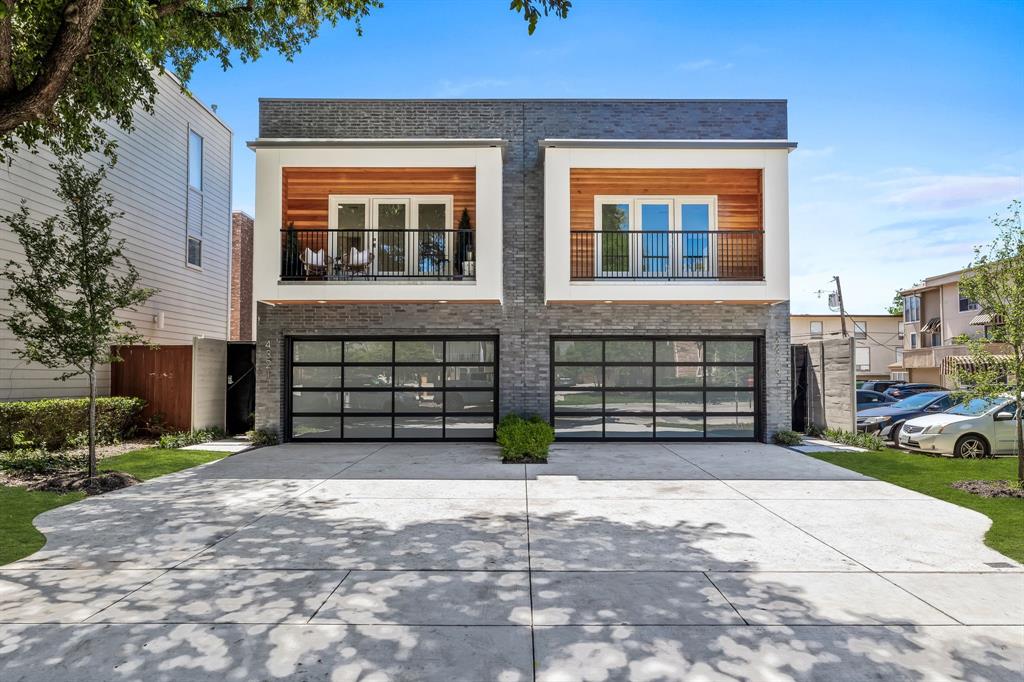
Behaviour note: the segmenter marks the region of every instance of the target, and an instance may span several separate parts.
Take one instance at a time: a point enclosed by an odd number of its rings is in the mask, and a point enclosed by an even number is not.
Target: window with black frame
[[[291,340],[290,387],[290,437],[296,440],[487,439],[493,437],[497,404],[496,341],[492,338],[422,338],[298,339]]]
[[[759,381],[755,339],[647,338],[553,338],[552,343],[552,417],[558,439],[656,439],[663,440],[714,439],[755,439]]]

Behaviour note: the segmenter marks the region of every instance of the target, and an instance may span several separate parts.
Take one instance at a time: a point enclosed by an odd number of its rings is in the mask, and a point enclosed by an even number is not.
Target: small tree
[[[990,316],[992,325],[986,338],[960,339],[968,346],[971,362],[969,366],[954,369],[954,377],[966,387],[961,391],[965,398],[980,397],[995,397],[1010,392],[1020,404],[1024,383],[1024,230],[1022,226],[1020,201],[1013,201],[1006,216],[994,216],[991,221],[997,230],[996,238],[988,245],[976,247],[973,261],[959,283],[961,294],[979,304],[983,312]],[[1016,452],[1018,459],[1018,481],[1024,482],[1024,410],[1018,409],[1016,415]],[[993,354],[992,343],[1002,343],[1009,353]]]
[[[888,314],[895,316],[902,316],[904,313],[904,300],[900,290],[896,290],[894,297],[887,309]]]
[[[122,252],[124,241],[111,238],[110,225],[122,213],[112,210],[113,197],[101,189],[107,171],[104,166],[90,173],[77,158],[60,158],[51,167],[57,172],[57,196],[66,204],[61,214],[33,222],[24,199],[18,211],[2,219],[10,226],[24,250],[24,260],[7,262],[3,274],[11,281],[7,299],[11,310],[2,319],[24,346],[14,352],[24,359],[63,371],[58,380],[86,374],[89,384],[88,477],[96,477],[96,377],[99,367],[119,360],[110,347],[138,342],[141,338],[130,321],[119,319],[116,313],[144,303],[155,291],[138,287],[139,274]]]

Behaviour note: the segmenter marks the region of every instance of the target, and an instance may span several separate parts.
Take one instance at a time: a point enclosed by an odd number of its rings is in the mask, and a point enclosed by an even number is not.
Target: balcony
[[[759,230],[681,231],[654,231],[572,230],[570,234],[570,281],[645,281],[715,280],[720,281],[757,282],[764,281],[764,232]]]
[[[280,280],[285,281],[432,281],[474,281],[476,277],[476,247],[474,230],[424,230],[378,229],[353,230],[325,229],[282,229],[280,233]]]

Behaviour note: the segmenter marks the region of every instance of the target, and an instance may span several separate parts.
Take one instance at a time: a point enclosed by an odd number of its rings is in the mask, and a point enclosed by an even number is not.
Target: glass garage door
[[[551,399],[553,421],[558,439],[754,440],[758,433],[761,375],[756,338],[552,338]]]
[[[287,420],[290,440],[417,440],[444,439],[491,440],[494,434],[497,399],[497,345],[494,337],[320,338],[291,338],[289,344]]]

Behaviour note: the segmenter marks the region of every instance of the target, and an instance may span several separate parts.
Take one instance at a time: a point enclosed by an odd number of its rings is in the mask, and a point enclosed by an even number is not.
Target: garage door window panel
[[[619,439],[752,439],[756,436],[760,382],[756,340],[739,338],[553,339],[551,377],[552,418],[558,438]]]

